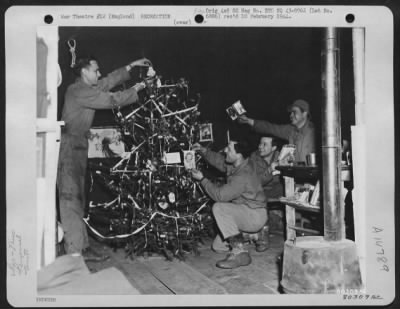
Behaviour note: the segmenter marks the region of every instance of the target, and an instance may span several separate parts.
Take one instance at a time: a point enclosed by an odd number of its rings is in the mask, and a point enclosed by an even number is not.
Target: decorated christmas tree
[[[112,200],[95,204],[91,201],[88,216],[85,220],[92,234],[116,247],[122,244],[130,257],[155,253],[161,253],[170,259],[174,257],[183,258],[185,252],[198,253],[197,248],[202,239],[212,233],[212,222],[209,199],[199,184],[191,179],[190,168],[200,169],[205,164],[198,155],[191,151],[191,146],[201,139],[201,131],[204,126],[199,120],[199,95],[194,99],[190,98],[188,82],[182,78],[175,82],[162,83],[160,76],[153,76],[145,79],[147,89],[139,104],[131,107],[129,111],[114,110],[116,122],[121,132],[121,139],[127,151],[119,155],[119,161],[110,166],[104,163],[90,164],[90,174],[93,181],[113,196]],[[109,153],[111,148],[109,141],[103,141],[102,146],[104,151]]]

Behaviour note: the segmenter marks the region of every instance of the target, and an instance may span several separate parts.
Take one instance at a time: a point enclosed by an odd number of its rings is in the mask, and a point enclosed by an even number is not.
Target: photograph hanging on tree
[[[184,165],[187,170],[195,169],[196,168],[195,161],[195,152],[193,151],[183,151],[184,159]]]
[[[89,147],[88,150],[88,158],[99,158],[116,157],[120,157],[125,151],[125,145],[122,139],[121,130],[117,127],[94,127],[90,129],[90,134],[88,138]]]
[[[213,140],[213,136],[212,123],[206,123],[200,125],[200,142],[212,142]]]

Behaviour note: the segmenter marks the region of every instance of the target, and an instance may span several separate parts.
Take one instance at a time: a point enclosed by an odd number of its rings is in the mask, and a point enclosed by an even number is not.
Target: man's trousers
[[[213,206],[212,210],[219,229],[224,239],[234,236],[242,232],[251,233],[257,233],[266,223],[268,218],[267,215],[267,211],[266,207],[253,209],[245,205],[221,202],[216,202]]]
[[[83,220],[85,212],[86,196],[85,186],[86,180],[86,173],[88,149],[88,142],[86,138],[68,135],[62,135],[60,150],[60,156],[58,168],[57,183],[59,194],[59,201],[61,222],[64,232],[65,249],[67,254],[75,253],[79,253],[89,246],[88,237],[86,226]]]

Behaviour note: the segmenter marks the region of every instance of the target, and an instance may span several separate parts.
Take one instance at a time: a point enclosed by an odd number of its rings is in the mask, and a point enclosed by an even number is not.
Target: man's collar
[[[246,165],[249,160],[248,158],[244,159],[243,158],[242,164],[241,162],[238,166],[234,167],[233,166],[233,171],[237,171],[241,169],[242,167]]]
[[[77,77],[75,81],[77,82],[75,83],[83,84],[84,85],[88,85],[83,81],[82,77]]]
[[[82,77],[77,77],[76,79],[76,83],[81,85],[84,86],[94,88],[98,85],[90,85],[88,84],[83,81]]]
[[[239,165],[236,167],[233,166],[232,173],[233,173],[240,170],[244,166],[248,163],[248,158],[244,159],[243,160],[240,165]]]
[[[295,127],[298,132],[304,132],[305,129],[311,126],[311,123],[309,119],[307,119],[303,126],[300,128]]]

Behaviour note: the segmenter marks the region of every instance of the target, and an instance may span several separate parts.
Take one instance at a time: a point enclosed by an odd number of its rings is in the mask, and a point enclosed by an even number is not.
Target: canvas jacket
[[[249,163],[253,165],[253,167],[257,174],[261,182],[265,194],[267,199],[272,198],[278,198],[283,196],[283,186],[280,179],[280,175],[272,175],[271,165],[267,162],[260,156],[258,151],[254,151],[249,158]],[[276,151],[271,161],[274,162],[280,154]]]
[[[85,136],[92,124],[96,109],[110,109],[114,107],[123,106],[136,102],[138,98],[136,90],[132,88],[122,91],[111,93],[110,89],[129,79],[129,72],[124,67],[110,73],[106,77],[99,80],[97,85],[93,87],[86,84],[79,77],[73,84],[69,86],[66,92],[64,105],[62,113],[62,119],[65,123],[64,132],[72,135]]]
[[[299,129],[291,124],[283,125],[273,124],[267,121],[261,120],[254,120],[254,124],[253,128],[257,133],[264,134],[268,134],[287,140],[290,144],[294,144],[296,147],[295,161],[301,161],[306,162],[306,155],[310,153],[315,153],[316,149],[315,142],[315,131],[313,123],[308,120],[303,127]]]
[[[251,208],[266,208],[266,198],[259,178],[254,169],[252,164],[250,164],[248,159],[245,159],[243,163],[237,167],[225,163],[225,158],[222,154],[207,150],[203,157],[207,162],[221,171],[226,173],[227,179],[226,184],[218,186],[205,178],[201,181],[201,184],[210,197],[217,202],[229,202],[237,204],[244,204]]]
[[[65,121],[65,125],[62,129],[58,169],[58,176],[59,188],[62,195],[64,189],[70,193],[73,191],[71,182],[79,182],[78,177],[86,175],[88,148],[88,136],[89,130],[92,124],[96,109],[109,109],[115,106],[123,106],[138,100],[138,96],[135,89],[130,89],[119,92],[111,93],[108,91],[129,78],[129,73],[124,67],[109,74],[104,78],[98,81],[97,87],[92,87],[86,84],[79,78],[71,85],[68,88],[65,95],[65,101],[61,119]],[[73,194],[82,194],[77,188]],[[66,177],[73,177],[67,182],[65,181]]]

